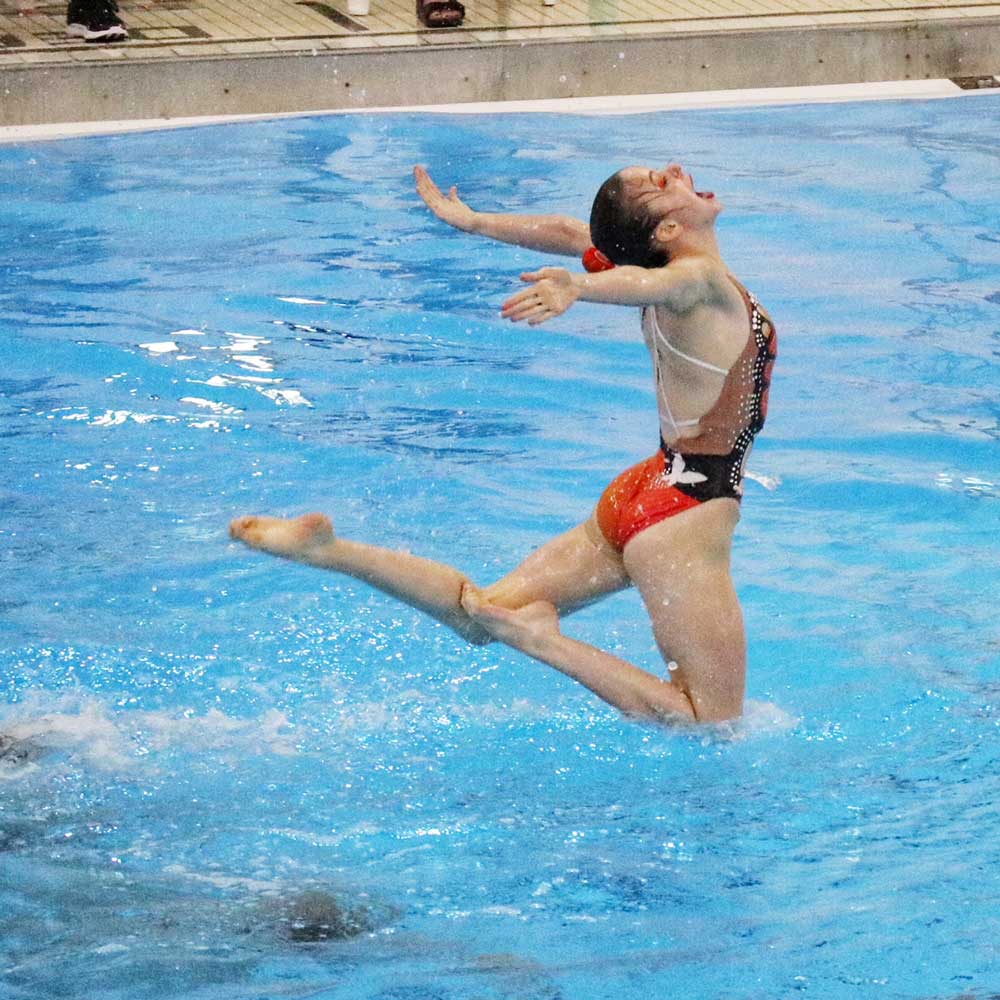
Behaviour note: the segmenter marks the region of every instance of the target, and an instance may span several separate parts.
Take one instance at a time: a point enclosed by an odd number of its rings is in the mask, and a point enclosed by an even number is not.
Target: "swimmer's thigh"
[[[626,587],[630,582],[621,554],[606,541],[592,518],[567,532],[553,539],[528,556],[516,569],[486,589],[483,594],[488,601],[509,608],[517,608],[541,600],[551,603],[564,615]]]
[[[665,661],[678,664],[671,678],[689,696],[699,721],[720,721],[741,715],[745,685],[746,641],[742,614],[730,573],[731,538],[738,516],[738,504],[729,500],[713,500],[655,524],[630,540],[624,551],[624,564],[640,593],[651,619],[655,640]]]

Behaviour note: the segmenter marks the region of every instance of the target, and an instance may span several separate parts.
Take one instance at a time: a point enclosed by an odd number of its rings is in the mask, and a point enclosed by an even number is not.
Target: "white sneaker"
[[[128,40],[127,28],[119,21],[105,21],[101,20],[85,24],[77,22],[68,23],[66,29],[66,36],[72,38],[81,38],[90,43],[110,43]]]

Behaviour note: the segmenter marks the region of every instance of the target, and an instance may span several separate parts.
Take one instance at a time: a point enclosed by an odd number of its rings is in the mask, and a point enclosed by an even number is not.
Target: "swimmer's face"
[[[634,166],[626,168],[619,173],[630,202],[652,217],[660,220],[673,221],[685,225],[702,225],[713,222],[724,208],[712,192],[696,190],[692,176],[684,171],[680,164],[672,163],[660,169]]]

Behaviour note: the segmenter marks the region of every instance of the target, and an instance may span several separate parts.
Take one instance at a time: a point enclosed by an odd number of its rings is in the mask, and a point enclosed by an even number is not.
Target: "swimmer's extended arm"
[[[447,196],[440,190],[423,167],[415,166],[414,171],[417,192],[433,213],[441,220],[461,231],[483,236],[539,252],[579,257],[591,246],[589,226],[580,220],[564,215],[528,215],[478,212],[472,209],[458,197],[457,188],[452,186]]]
[[[596,647],[563,635],[559,629],[558,613],[551,604],[541,601],[513,610],[484,602],[476,589],[467,585],[462,592],[462,603],[471,618],[501,641],[573,678],[629,717],[659,722],[692,722],[697,720],[691,701],[677,686]]]
[[[521,278],[532,286],[512,295],[502,306],[502,316],[515,322],[526,321],[531,325],[537,325],[563,313],[579,300],[599,303],[630,306],[658,305],[682,313],[707,298],[708,288],[702,265],[679,261],[669,266],[649,269],[631,266],[623,266],[597,273],[575,273],[562,268],[543,268],[538,271],[522,274]]]

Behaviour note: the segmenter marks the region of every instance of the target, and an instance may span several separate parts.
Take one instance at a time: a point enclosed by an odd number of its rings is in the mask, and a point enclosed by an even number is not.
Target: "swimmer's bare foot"
[[[235,540],[241,541],[250,547],[277,556],[304,562],[327,561],[329,548],[335,541],[332,522],[325,514],[311,513],[295,518],[287,519],[258,516],[245,516],[233,520],[230,525],[230,536]]]

